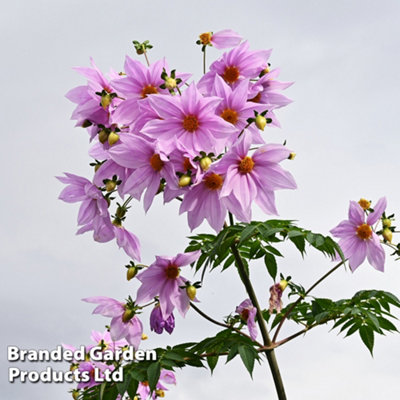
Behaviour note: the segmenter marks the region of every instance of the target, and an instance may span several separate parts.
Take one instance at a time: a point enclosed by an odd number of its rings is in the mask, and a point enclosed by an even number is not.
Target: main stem
[[[241,279],[252,303],[257,310],[257,319],[263,340],[264,346],[269,347],[272,343],[268,333],[258,300],[253,287],[247,273],[242,259],[236,246],[233,244],[231,248],[236,261],[237,268]],[[265,351],[266,356],[272,373],[278,397],[279,400],[287,400],[282,379],[276,358],[274,350],[270,349]]]

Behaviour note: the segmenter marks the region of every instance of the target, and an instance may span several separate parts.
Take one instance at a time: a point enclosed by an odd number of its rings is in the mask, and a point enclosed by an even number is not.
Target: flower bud
[[[178,186],[183,187],[188,186],[191,182],[191,177],[187,175],[182,175],[179,180]]]
[[[99,168],[100,168],[102,164],[98,163],[100,164],[96,164],[94,167],[94,171],[97,172]]]
[[[103,145],[106,142],[109,136],[108,132],[104,129],[100,131],[98,135],[99,140]]]
[[[119,139],[119,135],[117,133],[113,132],[111,132],[108,137],[108,142],[110,146],[114,145]]]
[[[72,398],[75,400],[77,400],[79,398],[79,394],[80,394],[79,390],[75,389],[73,391],[72,389],[71,395],[72,393]]]
[[[186,292],[190,300],[194,300],[195,296],[196,298],[196,293],[197,291],[195,286],[191,285],[186,288]]]
[[[164,390],[158,389],[155,391],[156,396],[159,397],[163,397],[161,398],[165,397],[165,393]]]
[[[256,126],[261,130],[264,131],[265,126],[267,125],[267,121],[265,117],[259,114],[256,118],[255,121]]]
[[[148,336],[146,334],[142,333],[141,339],[143,340],[147,340],[148,338]]]
[[[134,266],[132,266],[127,269],[127,280],[129,281],[135,277],[137,273],[137,268]]]
[[[101,100],[101,106],[105,109],[111,104],[112,100],[112,98],[110,94],[108,93],[106,93],[102,95]]]
[[[386,241],[387,240],[390,244],[392,242],[392,238],[393,236],[392,231],[388,228],[384,228],[386,229],[383,229],[382,235]]]
[[[203,171],[207,171],[212,163],[212,161],[210,157],[206,156],[207,157],[203,157],[200,161],[200,166]]]
[[[371,202],[365,199],[366,198],[361,198],[358,203],[362,208],[362,209],[367,210],[371,207]]]
[[[282,291],[284,291],[286,288],[288,284],[288,282],[284,279],[282,279],[279,284]]]
[[[175,79],[171,77],[167,77],[165,80],[165,85],[166,89],[167,89],[171,90],[176,88],[177,87],[177,83]]]
[[[109,192],[113,191],[116,187],[116,182],[112,180],[108,180],[105,185],[106,191]]]
[[[206,45],[211,44],[211,42],[212,32],[206,32],[199,35],[199,36],[201,44]]]
[[[122,316],[122,321],[125,323],[129,322],[129,320],[133,318],[134,314],[135,314],[133,310],[129,309],[126,309],[123,315]]]
[[[295,159],[296,155],[296,153],[292,152],[291,152],[288,158],[290,160],[291,160]]]
[[[391,225],[391,220],[387,218],[384,218],[382,221],[383,227],[385,228],[389,228]]]

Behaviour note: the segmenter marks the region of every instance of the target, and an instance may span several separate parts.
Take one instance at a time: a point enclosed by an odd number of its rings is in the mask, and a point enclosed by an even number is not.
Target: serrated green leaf
[[[270,253],[266,253],[264,257],[264,261],[267,268],[268,272],[274,281],[276,281],[275,280],[277,273],[277,263],[274,255]]]
[[[153,362],[155,363],[151,363],[147,370],[147,374],[149,386],[151,391],[154,391],[155,389],[160,376],[161,367],[159,362]]]
[[[374,340],[374,332],[372,328],[366,325],[364,325],[360,327],[359,332],[361,338],[363,342],[370,352],[372,356],[373,354]]]
[[[254,349],[252,347],[241,345],[238,349],[240,357],[241,357],[242,361],[249,373],[251,377],[253,372],[255,359]]]

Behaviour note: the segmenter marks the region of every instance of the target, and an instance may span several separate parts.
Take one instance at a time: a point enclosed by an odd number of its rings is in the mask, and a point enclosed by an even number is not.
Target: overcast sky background
[[[91,315],[93,307],[79,300],[84,297],[102,295],[123,299],[137,288],[137,284],[124,281],[126,255],[113,244],[94,243],[90,235],[75,236],[78,207],[56,200],[63,186],[53,177],[66,171],[90,177],[87,134],[69,119],[74,106],[64,96],[68,89],[86,83],[71,66],[88,66],[91,55],[103,71],[122,69],[125,54],[134,55],[132,40],[150,40],[154,47],[149,56],[154,61],[165,55],[171,67],[194,73],[196,80],[201,76],[201,51],[194,43],[200,32],[232,28],[249,41],[252,49],[273,48],[272,65],[282,67],[281,79],[296,82],[286,93],[295,103],[277,112],[283,128],[267,130],[268,141],[287,142],[298,155],[296,161],[284,164],[295,176],[299,190],[277,193],[277,204],[281,217],[297,219],[299,225],[325,234],[347,215],[348,202],[363,197],[375,200],[385,194],[388,199],[388,210],[400,212],[399,157],[400,145],[398,119],[400,84],[399,30],[400,3],[396,1],[298,1],[169,1],[30,1],[15,1],[3,5],[0,17],[1,47],[2,183],[1,215],[2,273],[0,288],[2,330],[1,397],[5,399],[71,399],[68,385],[8,384],[6,346],[12,344],[25,348],[53,348],[61,342],[79,345],[88,343],[91,329],[102,330],[109,319]],[[372,358],[357,336],[345,339],[323,326],[277,350],[277,356],[289,399],[333,399],[370,400],[378,398],[394,399],[400,396],[399,364],[400,340],[398,335],[376,338],[375,354]],[[257,366],[253,382],[238,359],[224,367],[222,359],[212,378],[207,370],[188,369],[178,372],[178,384],[167,396],[171,399],[276,399],[275,392],[267,365]],[[189,232],[185,216],[178,216],[178,204],[163,206],[158,198],[146,217],[140,203],[134,203],[127,226],[141,238],[143,262],[151,263],[155,255],[173,255],[184,250]],[[386,289],[400,296],[400,264],[388,258],[384,275],[365,263],[353,274],[342,269],[314,292],[317,296],[350,297],[359,289],[371,288]],[[203,309],[216,318],[229,314],[246,296],[233,270],[206,276],[206,285],[198,294]],[[310,249],[305,261],[287,245],[280,269],[307,287],[329,269],[331,263]],[[150,337],[144,348],[200,339],[218,331],[193,313],[189,313],[185,321],[178,316],[176,331],[172,336]],[[256,264],[252,270],[260,300],[267,305],[270,280],[265,277],[265,267]],[[22,368],[43,370],[48,364],[22,364]],[[211,48],[207,55],[211,61],[223,53]],[[254,219],[266,219],[258,210]],[[69,368],[65,363],[56,369]]]

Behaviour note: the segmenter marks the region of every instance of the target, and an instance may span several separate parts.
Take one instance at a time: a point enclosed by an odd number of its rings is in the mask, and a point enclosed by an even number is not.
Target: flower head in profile
[[[174,257],[163,257],[157,256],[155,262],[143,272],[136,276],[142,283],[137,293],[136,303],[140,304],[144,302],[149,301],[158,295],[161,312],[164,319],[168,318],[176,307],[183,317],[188,310],[190,305],[190,300],[184,288],[187,281],[184,277],[180,276],[180,268],[187,265],[197,260],[201,253],[200,251],[196,251],[180,254]]]
[[[205,46],[210,45],[208,46],[213,46],[218,49],[223,49],[233,47],[238,45],[242,39],[242,37],[234,31],[229,29],[225,29],[214,33],[212,32],[205,32],[199,35],[199,39],[198,44]]]
[[[245,299],[236,309],[236,313],[238,313],[243,321],[247,324],[249,331],[251,339],[254,340],[256,339],[258,332],[255,321],[255,319],[257,311],[255,307],[253,305],[250,299]]]
[[[163,317],[160,306],[156,305],[153,309],[150,316],[150,329],[158,334],[162,334],[164,330],[171,334],[175,327],[175,319],[173,313],[172,313],[166,318]]]
[[[386,208],[387,202],[385,197],[381,197],[377,203],[373,212],[369,213],[366,219],[365,218],[367,211],[363,207],[364,201],[360,201],[361,205],[355,201],[351,201],[349,206],[348,219],[343,221],[330,231],[334,236],[340,238],[338,243],[342,250],[345,257],[349,259],[349,264],[352,272],[367,259],[370,264],[376,269],[383,272],[385,259],[385,254],[379,239],[372,226],[378,222]]]
[[[95,297],[91,297],[83,299],[82,300],[89,303],[99,304],[94,310],[92,314],[98,314],[112,318],[110,325],[110,330],[111,340],[116,341],[125,338],[129,344],[130,344],[136,349],[138,349],[142,337],[143,327],[141,322],[135,314],[133,302],[130,300],[125,304],[111,298],[102,296]]]

